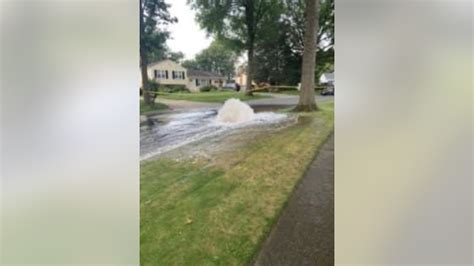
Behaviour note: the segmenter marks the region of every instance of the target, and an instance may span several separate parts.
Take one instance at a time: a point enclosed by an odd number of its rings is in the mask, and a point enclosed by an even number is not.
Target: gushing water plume
[[[247,122],[253,119],[255,115],[253,109],[247,104],[238,99],[232,98],[227,100],[224,104],[219,110],[216,119],[217,122],[226,123],[240,123]]]

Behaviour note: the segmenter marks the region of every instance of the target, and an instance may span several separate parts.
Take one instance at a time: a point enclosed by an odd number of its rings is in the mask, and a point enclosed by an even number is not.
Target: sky
[[[212,37],[206,38],[206,32],[200,28],[198,24],[195,20],[195,11],[191,10],[190,6],[186,4],[186,0],[171,0],[173,1],[166,1],[171,5],[169,10],[171,15],[178,18],[178,23],[172,24],[168,28],[171,33],[171,38],[167,42],[168,47],[175,52],[182,51],[185,55],[185,59],[192,59],[198,53],[209,46],[212,41]]]

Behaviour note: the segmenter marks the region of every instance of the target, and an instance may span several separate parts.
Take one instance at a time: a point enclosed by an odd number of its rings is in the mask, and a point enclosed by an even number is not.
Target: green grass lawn
[[[162,110],[164,110],[168,109],[168,105],[167,107],[166,105],[161,103],[155,102],[153,106],[145,105],[143,100],[140,100],[140,114]]]
[[[253,99],[266,98],[270,96],[265,96],[254,93],[254,96],[246,96],[244,92],[226,91],[219,91],[217,92],[210,92],[188,93],[163,93],[158,96],[165,99],[180,100],[184,100],[202,102],[217,102],[221,103],[225,102],[228,98],[236,98],[244,101],[245,100]]]
[[[333,130],[333,103],[320,103],[321,111],[310,114],[301,114],[297,124],[271,134],[257,136],[233,153],[225,155],[219,160],[226,163],[206,164],[194,161],[176,161],[168,159],[162,159],[141,163],[141,185],[140,203],[141,215],[140,229],[141,255],[141,265],[246,265],[258,254],[261,245],[267,236],[291,193],[315,155],[320,146]]]

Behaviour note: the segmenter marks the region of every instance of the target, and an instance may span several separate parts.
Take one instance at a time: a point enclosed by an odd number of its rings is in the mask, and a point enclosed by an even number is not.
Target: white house
[[[219,74],[211,72],[205,71],[188,69],[187,71],[190,83],[186,86],[192,91],[199,91],[199,88],[205,86],[211,85],[215,86],[219,88],[222,87],[224,80],[225,82],[225,77]]]
[[[329,72],[331,73],[323,73],[320,77],[320,84],[334,84],[334,72]]]
[[[192,92],[199,92],[199,88],[209,85],[213,85],[217,87],[221,87],[225,79],[225,77],[219,74],[210,72],[187,69],[172,60],[165,60],[157,62],[148,65],[148,76],[150,80],[153,80],[163,85],[182,85],[189,89]]]
[[[236,83],[237,83],[244,88],[246,87],[247,78],[246,69],[247,68],[245,64],[241,65],[237,68],[237,72],[235,78],[234,78]]]

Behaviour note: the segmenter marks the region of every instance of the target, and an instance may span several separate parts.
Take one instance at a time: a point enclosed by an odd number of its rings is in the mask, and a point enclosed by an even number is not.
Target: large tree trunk
[[[252,88],[253,71],[254,61],[254,51],[255,33],[255,29],[254,2],[251,0],[247,0],[245,6],[245,15],[247,30],[247,53],[248,51],[247,76],[245,94],[249,96],[253,95],[251,90]]]
[[[142,82],[142,90],[144,99],[144,103],[147,105],[152,105],[153,103],[153,98],[151,94],[150,95],[149,84],[147,66],[147,60],[141,54],[140,59],[141,76]]]
[[[142,89],[144,100],[145,105],[149,105],[153,104],[151,95],[149,92],[149,86],[148,75],[147,71],[148,61],[146,57],[146,53],[143,46],[142,40],[144,32],[144,0],[140,0],[139,3],[139,9],[140,13],[139,16],[140,22],[139,20],[140,34],[139,39],[140,51],[140,64],[142,84]]]
[[[251,96],[253,95],[252,90],[253,71],[254,61],[254,50],[253,43],[248,49],[248,63],[247,70],[246,91],[246,95]]]
[[[304,48],[302,64],[302,72],[299,102],[294,111],[314,111],[318,109],[315,99],[315,89],[314,91],[315,79],[316,51],[317,47],[316,38],[319,26],[318,24],[319,16],[319,0],[306,0],[306,20],[304,42]]]

